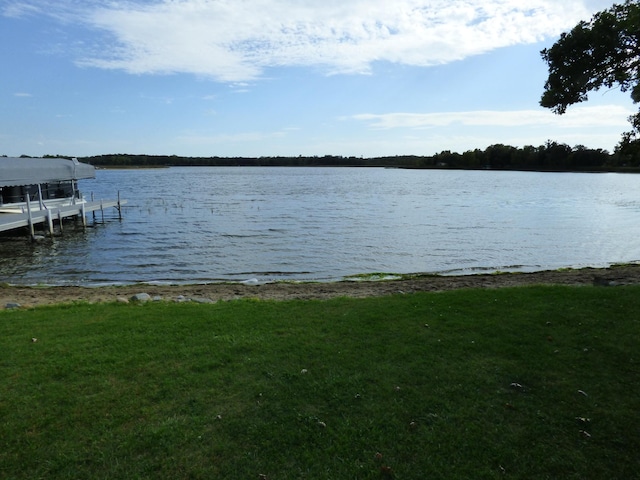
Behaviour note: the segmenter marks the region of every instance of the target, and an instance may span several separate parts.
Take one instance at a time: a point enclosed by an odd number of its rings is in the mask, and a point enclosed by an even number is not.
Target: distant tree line
[[[96,166],[145,167],[180,166],[370,166],[369,160],[355,157],[331,156],[299,156],[295,157],[275,156],[251,157],[184,157],[178,156],[115,154],[80,158],[79,160]]]
[[[295,157],[277,156],[251,157],[192,157],[153,155],[116,154],[86,157],[79,159],[94,166],[115,167],[213,166],[342,166],[365,167],[430,168],[558,171],[640,171],[640,144],[635,142],[619,148],[612,154],[602,149],[591,149],[581,145],[571,147],[566,144],[549,141],[540,146],[526,146],[521,148],[500,144],[492,145],[484,149],[469,150],[462,153],[443,151],[431,156],[407,155],[375,157],[368,158],[327,155],[323,156],[299,156]]]

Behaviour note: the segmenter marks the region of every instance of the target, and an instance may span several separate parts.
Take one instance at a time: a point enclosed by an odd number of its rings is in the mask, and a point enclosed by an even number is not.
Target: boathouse
[[[113,200],[87,201],[78,189],[77,180],[95,178],[95,170],[92,165],[81,163],[77,159],[47,158],[30,158],[0,157],[0,232],[27,227],[34,239],[34,225],[42,224],[51,235],[54,231],[54,221],[62,228],[62,220],[67,217],[78,217],[86,226],[86,213],[101,211],[104,219],[104,209],[115,206],[121,218],[121,206],[126,202],[119,199]]]

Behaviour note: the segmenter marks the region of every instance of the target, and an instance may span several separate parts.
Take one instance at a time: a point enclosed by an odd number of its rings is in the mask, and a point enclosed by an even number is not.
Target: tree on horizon
[[[581,21],[569,32],[563,33],[552,47],[541,51],[541,55],[548,65],[549,73],[540,102],[541,106],[552,109],[556,114],[564,114],[569,106],[588,100],[588,93],[603,88],[618,88],[623,92],[629,91],[633,103],[640,103],[640,3],[636,0],[627,0],[622,4],[615,4],[611,7],[595,14],[590,21]],[[622,134],[622,138],[617,150],[631,147],[640,152],[640,112],[628,117],[633,129]]]

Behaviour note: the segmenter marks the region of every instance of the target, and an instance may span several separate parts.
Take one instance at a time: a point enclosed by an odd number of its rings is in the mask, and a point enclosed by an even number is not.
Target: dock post
[[[26,196],[27,202],[28,223],[30,235],[32,241],[35,241],[35,234],[33,221],[32,217],[30,201],[29,195],[28,192]]]
[[[120,197],[120,191],[118,191],[117,194],[117,208],[119,216],[119,219],[122,220],[121,204]]]
[[[60,209],[58,209],[58,218],[60,234],[62,234],[63,230],[63,218],[62,213]]]
[[[53,218],[53,214],[51,210],[47,209],[46,214],[46,215],[48,226],[49,233],[52,238],[54,235]]]
[[[96,217],[95,210],[93,210],[92,212],[93,222],[95,226],[96,221]],[[94,194],[95,193],[91,192],[91,200],[93,203],[94,199]]]
[[[81,218],[83,226],[83,228],[86,228],[87,224],[86,219],[85,205],[83,202],[81,205]]]
[[[100,203],[100,207],[102,223],[103,224],[105,223],[104,216],[103,200],[101,199]]]
[[[46,209],[42,196],[41,184],[38,184],[37,186],[38,198],[39,202],[40,210],[42,210]]]

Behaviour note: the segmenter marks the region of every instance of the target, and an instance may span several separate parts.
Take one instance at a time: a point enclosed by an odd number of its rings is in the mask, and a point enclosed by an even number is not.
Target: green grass
[[[384,298],[278,302],[238,301],[209,305],[158,303],[142,305],[70,305],[0,313],[0,479],[71,478],[184,479],[342,479],[638,478],[640,467],[640,287],[529,287],[497,290],[473,290],[393,296]]]

